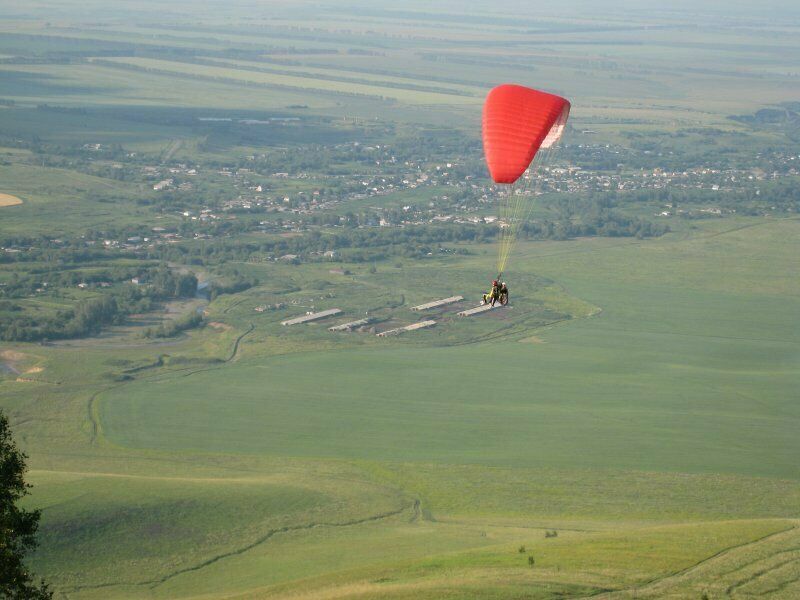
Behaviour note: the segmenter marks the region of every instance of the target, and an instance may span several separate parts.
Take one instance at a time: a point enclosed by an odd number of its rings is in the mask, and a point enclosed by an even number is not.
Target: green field
[[[0,405],[29,458],[30,508],[42,508],[40,544],[29,565],[49,581],[58,600],[154,599],[567,599],[800,598],[800,225],[796,211],[769,211],[767,154],[796,155],[796,139],[780,129],[728,118],[800,101],[800,17],[791,5],[769,18],[741,4],[698,12],[645,5],[528,7],[512,17],[477,6],[283,3],[203,5],[170,3],[34,2],[0,17],[0,190],[24,201],[0,209],[0,319],[50,317],[106,290],[78,288],[80,278],[111,269],[163,263],[217,283],[245,276],[254,285],[213,297],[164,301],[89,338],[0,343]],[[657,195],[617,207],[624,215],[669,225],[665,235],[520,240],[507,269],[513,306],[465,320],[454,313],[476,303],[495,265],[495,245],[472,241],[418,242],[418,248],[344,247],[336,259],[275,260],[265,244],[302,235],[341,236],[338,217],[373,209],[439,208],[451,192],[446,181],[357,196],[330,206],[331,225],[257,229],[302,213],[225,206],[256,193],[283,199],[346,183],[369,187],[394,165],[394,157],[356,153],[354,147],[419,148],[398,178],[475,159],[483,93],[507,80],[545,87],[573,100],[569,144],[629,153],[602,168],[607,177],[650,172],[652,166],[627,166],[632,157],[753,160],[759,191],[751,211],[659,216],[667,201]],[[2,291],[21,277],[42,278],[53,272],[76,273],[74,283],[28,290],[7,302]],[[206,325],[164,338],[146,338],[143,329],[204,309]],[[533,211],[535,220],[580,219],[552,194]],[[103,250],[105,239],[158,238],[160,231],[181,234],[159,245]],[[314,324],[283,327],[281,320],[332,307],[343,314]],[[385,339],[373,333],[433,318],[436,327]],[[466,301],[420,315],[409,307],[458,293]],[[374,319],[363,332],[330,333],[327,327],[366,316]],[[152,184],[169,177],[191,185],[159,193]],[[300,168],[284,178],[282,157],[294,151]],[[374,225],[346,231],[370,235],[401,230]],[[205,205],[217,218],[202,230],[196,219]],[[484,203],[465,216],[493,214]],[[22,249],[47,249],[31,261]]]
[[[314,352],[264,359],[245,356],[222,377],[215,371],[140,381],[101,396],[99,415],[108,440],[125,447],[357,459],[406,460],[533,467],[610,468],[702,473],[707,472],[797,478],[797,410],[792,393],[797,387],[798,331],[783,325],[800,312],[795,282],[784,280],[777,290],[757,268],[767,258],[779,273],[791,268],[797,248],[793,240],[799,223],[787,221],[687,240],[664,239],[644,247],[634,244],[606,247],[585,241],[570,258],[548,255],[550,248],[532,248],[516,267],[537,266],[604,310],[599,316],[542,330],[535,340],[509,338],[487,352],[486,344],[438,348],[367,349],[332,353]],[[741,277],[731,283],[708,276],[696,282],[691,263],[746,260]],[[756,237],[761,255],[728,253],[725,249],[750,245]]]
[[[45,370],[29,377],[42,383],[4,381],[3,392],[23,440],[49,439],[51,451],[33,454],[33,502],[44,507],[43,548],[32,563],[71,597],[187,597],[209,593],[247,597],[442,597],[583,594],[639,588],[657,598],[665,590],[682,597],[734,584],[746,590],[781,588],[775,597],[792,597],[793,526],[800,494],[796,459],[798,344],[797,329],[781,326],[800,311],[795,279],[780,277],[794,267],[798,221],[755,222],[744,219],[647,242],[574,241],[525,244],[514,267],[560,281],[575,296],[603,309],[598,315],[543,328],[518,331],[500,342],[431,347],[420,337],[330,353],[321,349],[328,332],[286,332],[276,344],[271,323],[261,322],[242,342],[234,362],[217,366],[183,362],[128,383],[103,385],[97,375],[115,369],[105,350],[88,345],[78,364],[67,350],[35,351]],[[206,333],[165,348],[172,357],[225,356],[235,332]],[[263,292],[254,289],[246,301],[219,315],[235,325]],[[114,352],[137,365],[154,352],[145,346]],[[65,406],[61,419],[46,418],[41,393]],[[728,264],[738,272],[735,281],[706,266]],[[532,571],[516,549],[522,544],[537,558]],[[490,260],[466,257],[456,272]],[[88,373],[96,385],[78,381],[77,373]],[[543,538],[549,529],[559,530],[558,539]]]

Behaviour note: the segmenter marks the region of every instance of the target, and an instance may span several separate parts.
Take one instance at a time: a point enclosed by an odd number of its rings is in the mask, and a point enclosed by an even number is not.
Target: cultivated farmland
[[[610,598],[794,598],[800,596],[800,406],[800,223],[798,219],[800,15],[788,5],[774,18],[749,7],[630,8],[613,2],[522,10],[510,18],[477,6],[282,3],[202,5],[180,1],[166,7],[139,3],[43,3],[8,7],[0,27],[0,405],[29,460],[27,507],[42,509],[39,546],[28,562],[60,599],[159,598]],[[511,304],[468,319],[457,313],[476,307],[497,269],[497,190],[487,178],[480,142],[481,105],[487,89],[508,80],[546,89],[572,100],[571,122],[507,267]]]

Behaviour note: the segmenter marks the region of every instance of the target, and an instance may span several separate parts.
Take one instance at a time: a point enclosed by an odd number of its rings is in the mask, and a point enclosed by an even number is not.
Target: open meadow
[[[60,599],[315,599],[798,598],[800,582],[800,218],[778,191],[797,185],[797,140],[772,121],[754,124],[750,116],[766,108],[790,115],[800,100],[800,16],[790,8],[775,19],[734,3],[729,12],[573,6],[502,17],[475,3],[447,7],[234,2],[222,8],[188,3],[35,2],[25,7],[6,3],[0,21],[0,321],[20,320],[0,343],[0,405],[28,458],[29,508],[41,508],[40,545],[28,562]],[[511,287],[511,305],[469,318],[455,313],[476,305],[496,264],[495,240],[480,227],[493,212],[479,145],[481,107],[486,90],[508,80],[539,86],[572,99],[573,110],[560,166],[575,179],[541,197],[532,214],[537,227],[518,242],[504,277]],[[128,310],[83,335],[38,335],[42,323],[72,318],[78,309],[111,293]],[[142,291],[165,272],[197,275],[190,294],[146,297]],[[290,318],[331,308],[342,313],[311,324],[281,325]],[[410,307],[457,294],[464,300],[423,313]],[[432,319],[435,326],[385,338],[374,334]],[[607,189],[632,182],[645,191],[632,200]],[[366,318],[353,331],[331,332],[329,326]],[[749,195],[725,205],[741,184]],[[600,214],[618,229],[592,225]],[[201,325],[175,326],[188,316]]]
[[[37,373],[3,381],[3,396],[24,440],[48,439],[48,449],[32,455],[33,502],[44,508],[42,549],[32,563],[70,597],[189,597],[211,593],[249,597],[462,597],[466,590],[476,598],[598,594],[604,590],[667,590],[679,597],[732,585],[745,591],[780,588],[776,597],[792,598],[796,508],[800,499],[797,466],[798,331],[781,325],[800,311],[796,281],[777,276],[793,268],[799,222],[721,224],[646,242],[606,243],[602,240],[527,244],[516,267],[563,283],[571,294],[603,312],[552,325],[522,327],[495,342],[439,343],[444,331],[462,323],[444,324],[414,339],[337,341],[323,326],[297,326],[311,331],[290,331],[247,314],[263,292],[253,288],[239,305],[210,310],[214,319],[228,319],[238,330],[211,330],[164,348],[85,347],[79,359],[66,349],[19,349]],[[159,354],[168,354],[170,367],[140,371],[133,381],[114,383],[107,375],[151,361]],[[380,273],[356,275],[357,282],[382,288]],[[718,265],[737,264],[737,281],[718,276]],[[505,323],[484,321],[485,337],[504,332]],[[470,270],[482,259],[465,258],[452,271]],[[53,419],[45,399],[58,399],[62,412]]]

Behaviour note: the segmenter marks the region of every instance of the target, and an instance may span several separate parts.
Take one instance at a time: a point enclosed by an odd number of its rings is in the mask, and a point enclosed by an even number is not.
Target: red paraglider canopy
[[[569,114],[570,103],[562,97],[518,85],[504,84],[492,89],[487,96],[483,112],[483,144],[487,163],[492,179],[497,183],[513,184],[526,170],[541,147],[548,148],[559,139]]]

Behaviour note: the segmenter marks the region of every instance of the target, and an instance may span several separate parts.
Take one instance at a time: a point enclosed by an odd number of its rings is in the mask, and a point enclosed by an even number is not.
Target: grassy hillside
[[[33,563],[70,597],[191,597],[201,594],[270,597],[552,597],[637,588],[657,598],[667,590],[680,598],[715,589],[714,577],[743,590],[780,588],[772,596],[791,598],[796,509],[800,497],[795,442],[798,345],[795,330],[779,325],[799,310],[793,282],[777,276],[793,266],[797,221],[742,221],[642,242],[579,241],[525,244],[514,267],[548,275],[603,310],[600,314],[538,329],[521,329],[499,342],[431,347],[437,338],[389,340],[369,349],[326,351],[324,326],[307,326],[276,345],[268,322],[257,322],[231,363],[164,368],[126,383],[90,385],[101,393],[89,396],[61,363],[71,355],[46,349],[39,383],[3,382],[4,394],[27,443],[48,435],[60,454],[35,453],[32,503],[44,506],[43,547]],[[166,348],[171,357],[186,356],[204,338],[206,351],[225,357],[237,331],[201,333]],[[59,421],[41,420],[36,395],[61,389],[65,413]],[[116,369],[103,351],[89,345],[77,372],[90,374]],[[735,283],[700,265],[729,260],[741,271]],[[144,364],[152,348],[122,350],[134,364]],[[461,258],[466,271],[492,261],[489,256]],[[247,301],[227,313],[233,323],[246,317]]]
[[[538,332],[535,338],[505,339],[488,348],[485,344],[438,348],[410,348],[245,358],[221,374],[215,371],[138,382],[102,395],[99,410],[105,433],[113,443],[133,447],[366,459],[427,460],[523,466],[602,467],[688,472],[727,472],[797,478],[797,413],[792,391],[797,388],[798,332],[785,326],[800,311],[793,280],[777,282],[756,267],[767,262],[777,275],[792,267],[797,247],[793,240],[800,225],[795,220],[686,240],[666,238],[653,243],[603,247],[592,241],[576,243],[568,257],[555,257],[534,243],[514,268],[542,269],[604,310],[598,317]],[[699,264],[737,263],[742,274],[733,281],[708,275],[698,282]],[[754,236],[760,240],[758,254],[728,252],[748,248]]]

